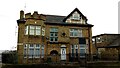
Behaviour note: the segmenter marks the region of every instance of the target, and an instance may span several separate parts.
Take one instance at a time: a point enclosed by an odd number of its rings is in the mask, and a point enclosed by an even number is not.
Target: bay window
[[[35,33],[35,26],[30,26],[30,35],[34,35]]]
[[[40,35],[41,28],[39,27],[41,26],[36,26],[36,27],[35,31],[36,35]]]
[[[40,45],[38,44],[36,44],[35,49],[35,57],[38,58],[40,57]]]
[[[29,58],[33,58],[34,54],[34,48],[33,44],[30,44],[29,47],[29,51],[28,55],[29,53]]]
[[[45,27],[43,27],[42,30],[42,36],[45,36]]]
[[[28,26],[29,25],[25,26],[25,35],[40,35],[41,33],[41,26],[36,26],[32,25]]]
[[[44,45],[41,46],[40,44],[25,44],[24,47],[24,58],[27,58],[28,55],[28,58],[40,58],[40,55],[43,59],[44,55]]]
[[[26,26],[25,29],[25,35],[28,35],[28,26]]]

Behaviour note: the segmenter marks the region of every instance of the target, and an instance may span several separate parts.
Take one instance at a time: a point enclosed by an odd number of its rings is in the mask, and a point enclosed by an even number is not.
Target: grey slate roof
[[[120,36],[118,37],[116,37],[118,38],[112,41],[114,42],[110,42],[112,43],[105,47],[120,47]]]
[[[62,23],[64,18],[67,16],[63,16],[51,15],[45,15],[46,17],[46,22],[53,23]]]
[[[69,26],[67,25],[71,26],[75,26],[88,27],[93,27],[93,25],[92,24],[88,24],[87,22],[87,24],[83,24],[73,23],[67,23],[63,21],[66,17],[67,16],[63,16],[53,15],[47,15],[43,14],[46,16],[46,19],[44,23],[47,24],[56,25],[60,25]]]

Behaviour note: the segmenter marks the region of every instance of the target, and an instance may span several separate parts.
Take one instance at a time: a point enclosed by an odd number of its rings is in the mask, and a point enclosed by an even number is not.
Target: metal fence
[[[116,54],[95,54],[89,55],[91,54],[85,54],[81,56],[80,54],[67,54],[65,55],[65,59],[63,60],[61,60],[62,56],[61,58],[61,54],[53,55],[55,54],[51,55],[38,55],[40,56],[36,55],[38,56],[32,55],[33,56],[29,55],[24,56],[26,55],[9,54],[2,54],[2,63],[9,63],[13,64],[22,63],[84,63],[85,64],[89,61],[119,61],[120,55]]]

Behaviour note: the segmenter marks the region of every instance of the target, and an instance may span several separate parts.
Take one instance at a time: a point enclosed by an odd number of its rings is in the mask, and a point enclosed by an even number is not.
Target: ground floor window
[[[26,57],[31,58],[38,58],[42,57],[43,59],[44,55],[44,45],[36,44],[25,44],[24,47],[24,58],[28,58]]]
[[[78,55],[78,45],[71,45],[71,57],[77,57]]]
[[[80,44],[80,49],[79,47],[80,51],[80,58],[85,58],[86,50],[87,46],[86,48],[86,44]]]
[[[76,45],[71,45],[71,57],[78,57],[79,55],[80,58],[84,58],[86,53],[87,48],[86,44],[80,44]]]

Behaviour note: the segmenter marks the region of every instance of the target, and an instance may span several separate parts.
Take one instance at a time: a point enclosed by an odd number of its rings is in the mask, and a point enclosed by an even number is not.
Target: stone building
[[[97,35],[92,37],[93,43],[93,48],[94,46],[93,51],[94,53],[92,54],[96,55],[94,54],[99,55],[99,58],[103,59],[107,60],[105,59],[110,60],[119,60],[120,58],[120,54],[119,56],[120,52],[120,41],[119,43],[120,39],[120,34],[99,34],[101,35]]]
[[[18,62],[21,63],[41,63],[49,61],[54,62],[59,62],[63,61],[67,62],[72,61],[77,61],[82,58],[85,58],[85,54],[92,54],[92,29],[93,25],[87,23],[87,18],[76,8],[67,16],[50,15],[44,14],[38,14],[37,10],[36,12],[35,10],[33,14],[29,13],[24,14],[24,11],[20,11],[20,19],[17,20],[18,26],[18,41],[17,45],[18,57]]]

